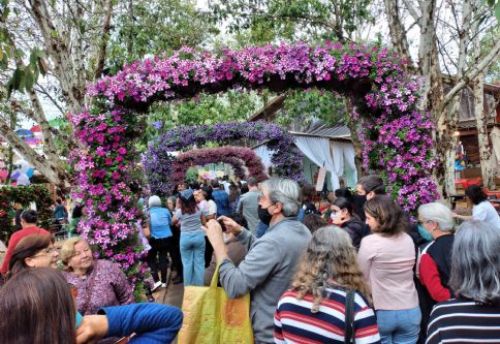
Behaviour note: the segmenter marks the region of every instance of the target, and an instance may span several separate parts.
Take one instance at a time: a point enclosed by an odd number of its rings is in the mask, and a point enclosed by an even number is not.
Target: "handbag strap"
[[[219,280],[219,269],[221,264],[217,264],[215,271],[214,271],[210,285],[211,288],[217,288]]]
[[[354,343],[354,332],[353,328],[354,320],[354,303],[355,291],[353,290],[346,291],[345,317],[345,343],[348,344]]]

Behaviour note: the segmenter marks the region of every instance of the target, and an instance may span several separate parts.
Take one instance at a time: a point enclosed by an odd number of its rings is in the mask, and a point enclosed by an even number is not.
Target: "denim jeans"
[[[180,244],[181,258],[183,266],[183,273],[184,285],[195,285],[204,286],[204,278],[205,260],[204,256],[205,252],[205,237],[203,231],[195,231],[191,232],[181,232]]]
[[[376,310],[377,322],[381,338],[381,344],[415,344],[418,339],[420,330],[421,312],[419,307],[405,310]]]

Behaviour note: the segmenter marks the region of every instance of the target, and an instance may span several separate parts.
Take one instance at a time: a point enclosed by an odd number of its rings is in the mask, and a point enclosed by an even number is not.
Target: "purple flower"
[[[134,139],[140,135],[142,116],[137,116],[131,109],[143,109],[153,101],[186,98],[199,91],[217,92],[232,87],[257,88],[267,86],[278,93],[287,87],[325,87],[353,96],[357,95],[365,105],[358,107],[352,117],[361,123],[358,134],[362,144],[361,156],[364,170],[378,170],[388,182],[388,189],[406,211],[414,213],[419,204],[432,201],[438,197],[436,185],[430,177],[437,163],[433,154],[434,143],[431,133],[434,127],[429,115],[415,112],[419,86],[418,81],[403,72],[406,63],[386,49],[353,44],[346,45],[330,42],[315,46],[299,42],[294,44],[267,45],[234,51],[227,49],[216,55],[184,47],[169,57],[148,59],[131,63],[115,75],[104,77],[88,87],[87,94],[96,99],[92,108],[70,116],[77,137],[82,143],[82,148],[71,153],[70,159],[76,173],[75,183],[78,188],[75,192],[87,205],[88,217],[80,222],[78,231],[100,250],[98,254],[118,261],[129,275],[131,282],[135,282],[146,270],[140,261],[146,252],[137,241],[137,210],[133,192],[128,188],[135,179],[130,172],[135,151]],[[207,141],[215,141],[226,145],[235,140],[266,142],[267,148],[273,151],[272,162],[277,174],[302,181],[302,154],[294,147],[292,137],[283,129],[273,123],[223,123],[212,126],[179,127],[162,134],[142,158],[152,192],[163,194],[170,190],[174,181],[182,177],[186,167],[191,163],[203,163],[211,159],[207,149],[197,153],[189,152],[180,154],[178,160],[169,154],[173,151],[186,151],[196,144],[199,148]],[[218,158],[232,165],[239,176],[245,175],[245,167],[252,175],[262,173],[262,163],[248,149],[225,147],[212,151]],[[159,131],[164,125],[158,121],[152,124]]]

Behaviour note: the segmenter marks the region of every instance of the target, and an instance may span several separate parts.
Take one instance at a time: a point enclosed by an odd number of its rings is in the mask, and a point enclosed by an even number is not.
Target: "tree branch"
[[[464,88],[470,81],[478,76],[482,72],[494,61],[500,57],[500,40],[497,40],[495,44],[492,48],[487,55],[482,58],[479,63],[476,64],[465,73],[461,79],[445,96],[441,108],[444,109],[458,92]]]
[[[102,35],[97,56],[97,65],[96,70],[94,74],[94,78],[96,79],[100,77],[103,71],[106,55],[106,49],[109,38],[109,34],[111,26],[111,21],[113,6],[113,0],[107,0],[105,4],[105,15],[103,20]]]
[[[9,144],[26,160],[30,163],[43,175],[52,183],[58,185],[67,184],[68,176],[65,170],[57,167],[50,161],[41,156],[33,149],[16,135],[7,122],[0,116],[0,136],[4,137]]]
[[[75,84],[75,80],[74,71],[75,69],[69,54],[68,46],[61,37],[63,33],[59,32],[51,19],[44,1],[38,0],[29,0],[32,16],[41,32],[46,50],[49,56],[53,59],[54,67],[54,73],[60,82],[63,93],[69,105],[72,110],[79,108],[80,103],[83,98],[83,93]]]
[[[34,87],[35,91],[44,95],[47,99],[51,101],[51,102],[59,111],[63,116],[65,115],[65,111],[64,110],[54,97],[50,94],[50,92],[45,89],[41,84],[37,83]]]
[[[393,46],[401,57],[411,62],[411,57],[409,51],[409,46],[408,41],[406,35],[406,31],[402,23],[400,18],[398,5],[396,0],[384,0],[386,13],[386,16],[388,20],[389,30],[390,30],[391,42]]]
[[[418,23],[420,22],[421,18],[421,14],[419,14],[415,7],[412,4],[412,3],[407,0],[403,0],[403,2],[408,11],[414,20]]]
[[[441,55],[446,55],[447,59],[448,57],[449,62],[453,64],[455,68],[457,68],[457,64],[454,62],[452,58],[449,54],[444,45],[441,44],[440,40],[437,40],[438,49]],[[448,67],[447,63],[443,63],[443,64],[448,75],[452,75],[452,74]],[[444,60],[443,62],[445,62]]]

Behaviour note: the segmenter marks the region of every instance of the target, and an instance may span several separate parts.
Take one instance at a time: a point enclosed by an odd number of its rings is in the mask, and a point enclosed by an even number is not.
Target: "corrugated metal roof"
[[[323,125],[319,127],[315,128],[312,128],[304,132],[311,134],[315,134],[314,135],[333,138],[342,137],[349,137],[350,139],[350,132],[349,128],[345,125],[341,124],[336,124],[338,125]]]
[[[327,125],[323,124],[321,125],[315,126],[304,131],[288,131],[293,135],[299,135],[320,137],[332,139],[346,140],[350,141],[351,139],[350,132],[349,128],[345,125],[341,124],[333,125]]]

